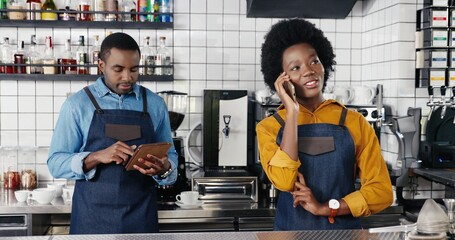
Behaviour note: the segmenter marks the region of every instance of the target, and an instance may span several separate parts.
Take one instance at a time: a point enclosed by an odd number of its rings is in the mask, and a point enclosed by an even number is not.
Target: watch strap
[[[159,178],[164,179],[168,177],[172,172],[173,171],[172,164],[170,167],[166,172],[159,176]]]
[[[337,214],[338,210],[339,209],[330,209],[331,211],[329,218],[328,216],[329,223],[333,224],[335,221],[335,219],[334,219]]]

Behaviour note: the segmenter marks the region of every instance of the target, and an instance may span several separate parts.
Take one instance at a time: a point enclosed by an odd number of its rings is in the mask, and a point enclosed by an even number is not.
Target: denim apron
[[[355,153],[355,146],[352,138],[348,130],[344,125],[347,109],[343,109],[340,119],[339,125],[329,124],[307,124],[298,126],[298,142],[299,158],[301,162],[299,172],[303,174],[306,184],[311,190],[316,199],[321,203],[326,203],[331,199],[335,199],[339,200],[346,195],[355,191],[355,168],[356,164]],[[275,223],[274,230],[320,230],[343,229],[361,229],[360,220],[350,215],[336,216],[334,224],[330,224],[327,216],[316,216],[306,210],[299,205],[295,209],[293,206],[293,196],[288,192],[280,192],[276,209]],[[282,125],[276,141],[279,146],[281,144],[284,127],[284,121],[277,113],[273,116]]]
[[[70,234],[96,234],[135,233],[149,233],[158,232],[158,224],[155,181],[151,176],[144,175],[137,171],[126,171],[122,164],[98,164],[94,178],[88,181],[84,180],[77,180],[73,197]],[[137,145],[155,142],[155,135],[153,124],[147,111],[147,101],[145,88],[141,87],[141,91],[143,98],[143,112],[130,110],[123,110],[111,109],[107,110],[101,109],[88,88],[84,89],[96,109],[89,130],[85,151],[95,152],[104,149],[120,140],[129,145]]]

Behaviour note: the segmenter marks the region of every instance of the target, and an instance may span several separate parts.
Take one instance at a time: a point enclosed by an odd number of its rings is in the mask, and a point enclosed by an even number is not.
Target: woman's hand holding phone
[[[298,111],[299,108],[296,97],[295,88],[289,77],[290,76],[285,73],[287,72],[282,72],[284,73],[280,74],[275,82],[275,88],[280,98],[286,109],[293,109],[297,111]]]

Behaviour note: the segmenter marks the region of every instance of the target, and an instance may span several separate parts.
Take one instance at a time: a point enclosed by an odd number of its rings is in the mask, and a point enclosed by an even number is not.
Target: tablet
[[[149,168],[148,167],[142,163],[137,160],[141,158],[145,159],[148,153],[149,154],[153,155],[159,158],[166,156],[168,151],[171,146],[171,143],[167,142],[161,142],[159,143],[143,144],[138,147],[131,158],[130,159],[125,166],[126,170],[128,171],[133,170],[137,170],[132,165],[136,165],[145,169]]]

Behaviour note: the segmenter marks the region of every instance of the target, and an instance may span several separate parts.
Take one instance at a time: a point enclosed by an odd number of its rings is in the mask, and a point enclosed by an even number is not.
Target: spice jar
[[[33,189],[37,187],[37,181],[38,183],[37,175],[35,171],[31,169],[23,169],[21,172],[21,185],[22,189]]]
[[[18,189],[20,185],[20,175],[18,171],[13,169],[11,166],[5,173],[4,171],[4,188],[7,189]]]

